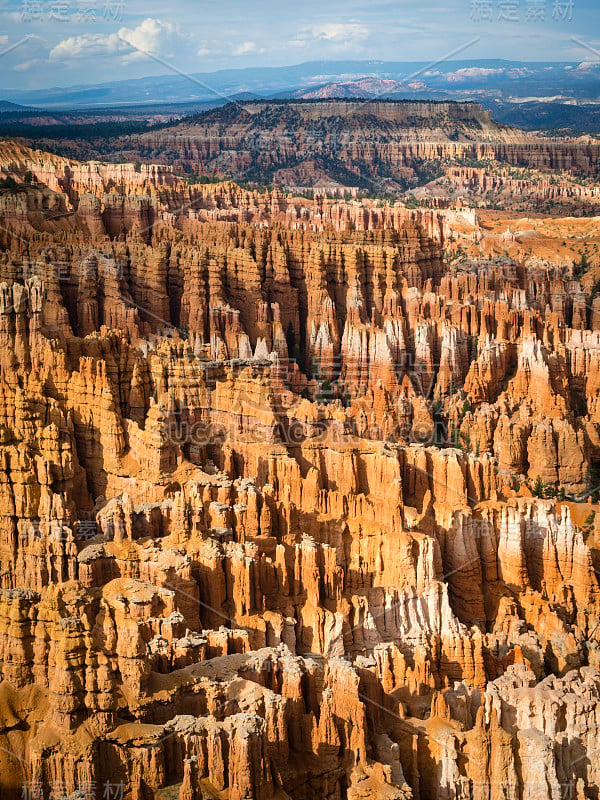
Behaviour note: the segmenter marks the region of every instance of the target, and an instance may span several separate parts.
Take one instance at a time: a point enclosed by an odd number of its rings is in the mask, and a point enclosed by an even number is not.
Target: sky
[[[425,61],[452,58],[480,60],[490,58],[532,61],[600,61],[600,25],[599,0],[353,0],[252,0],[194,0],[0,0],[0,98],[2,89],[34,89],[79,85],[180,72],[197,73],[229,68],[290,65],[315,60],[374,59],[388,61]]]

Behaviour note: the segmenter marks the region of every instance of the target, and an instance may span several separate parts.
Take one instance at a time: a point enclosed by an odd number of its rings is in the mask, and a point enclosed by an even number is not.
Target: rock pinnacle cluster
[[[552,254],[549,239],[522,235],[518,220],[502,220],[502,232],[475,211],[324,197],[304,198],[278,190],[248,190],[232,182],[186,183],[165,166],[77,162],[6,140],[0,143],[0,171],[12,180],[0,192],[0,792],[5,800],[441,800],[594,800],[600,788],[600,515],[600,298],[588,278],[595,265]]]

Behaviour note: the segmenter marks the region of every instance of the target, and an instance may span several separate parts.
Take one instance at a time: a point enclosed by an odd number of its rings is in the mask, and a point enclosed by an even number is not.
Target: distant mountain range
[[[4,100],[0,100],[0,114],[9,113],[18,113],[33,110],[22,105]]]
[[[578,169],[588,176],[597,175],[598,144],[579,147],[568,140],[549,141],[539,136],[497,123],[480,104],[469,102],[351,98],[343,99],[325,97],[316,99],[266,100],[231,103],[143,133],[124,138],[120,145],[128,156],[155,163],[168,163],[181,173],[227,177],[240,181],[281,186],[290,191],[325,189],[332,191],[349,189],[396,195],[440,177],[448,163],[468,165],[487,159],[528,167]]]
[[[174,73],[156,77],[41,90],[6,90],[2,101],[49,109],[99,108],[122,105],[142,105],[191,103],[255,97],[360,97],[378,95],[389,97],[448,99],[500,100],[505,102],[552,101],[567,103],[600,102],[600,62],[516,62],[496,59],[477,61],[467,60],[446,62],[433,66],[425,62],[319,61],[284,67],[234,69],[183,76]]]

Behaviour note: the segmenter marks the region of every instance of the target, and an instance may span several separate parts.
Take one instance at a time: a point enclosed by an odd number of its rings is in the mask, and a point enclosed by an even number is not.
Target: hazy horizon
[[[173,74],[219,73],[223,70],[266,67],[280,68],[317,61],[341,61],[430,62],[457,59],[479,62],[486,60],[538,61],[573,62],[600,60],[600,27],[595,3],[590,0],[453,0],[442,7],[434,0],[428,0],[418,8],[406,0],[379,0],[367,8],[354,0],[346,4],[336,0],[326,6],[309,0],[298,9],[263,0],[251,8],[235,0],[204,7],[175,0],[168,12],[157,2],[109,0],[0,0],[0,47],[5,83],[11,91],[94,85],[117,81]]]

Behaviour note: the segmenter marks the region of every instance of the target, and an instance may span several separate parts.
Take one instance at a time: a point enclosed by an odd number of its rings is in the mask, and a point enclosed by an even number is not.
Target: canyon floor
[[[583,174],[549,171],[555,161],[577,158],[576,144],[545,150],[548,164],[452,166],[423,189],[417,203],[299,196],[278,189],[250,191],[231,181],[203,183],[180,179],[169,166],[76,161],[0,140],[0,796],[9,800],[207,800],[597,800],[600,787],[600,220],[588,149]],[[527,147],[503,130],[497,147]]]

